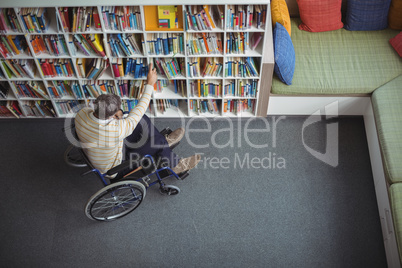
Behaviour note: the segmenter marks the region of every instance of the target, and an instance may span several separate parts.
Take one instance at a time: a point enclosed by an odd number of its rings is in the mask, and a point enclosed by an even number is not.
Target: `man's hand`
[[[118,119],[122,119],[123,117],[123,112],[124,111],[120,110],[116,112],[113,117],[118,120]]]
[[[156,69],[154,67],[153,69],[153,65],[152,61],[149,65],[149,71],[147,77],[147,84],[152,86],[156,83],[157,77]]]

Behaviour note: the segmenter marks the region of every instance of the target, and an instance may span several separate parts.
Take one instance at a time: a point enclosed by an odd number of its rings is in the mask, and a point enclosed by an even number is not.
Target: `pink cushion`
[[[342,0],[297,0],[299,8],[300,17],[303,23],[299,25],[299,29],[307,31],[314,32],[330,31],[339,29],[343,27],[343,24],[341,20],[341,10]]]
[[[402,56],[402,33],[401,31],[398,35],[393,38],[392,37],[389,41],[392,46],[396,51],[399,55],[401,58]]]

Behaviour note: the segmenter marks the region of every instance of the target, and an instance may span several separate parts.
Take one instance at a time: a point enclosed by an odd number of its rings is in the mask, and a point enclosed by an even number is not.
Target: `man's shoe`
[[[177,166],[172,169],[176,174],[179,174],[187,171],[193,168],[199,163],[201,159],[201,155],[197,155],[197,154],[190,157],[186,158],[180,160]]]
[[[175,130],[168,135],[167,134],[166,139],[168,143],[169,147],[171,147],[179,142],[183,137],[185,132],[184,128],[179,128]]]

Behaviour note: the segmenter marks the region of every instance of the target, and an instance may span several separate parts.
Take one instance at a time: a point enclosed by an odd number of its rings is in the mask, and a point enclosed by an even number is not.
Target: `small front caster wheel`
[[[178,187],[171,185],[165,185],[159,189],[159,192],[163,195],[176,195],[180,193],[180,189]]]

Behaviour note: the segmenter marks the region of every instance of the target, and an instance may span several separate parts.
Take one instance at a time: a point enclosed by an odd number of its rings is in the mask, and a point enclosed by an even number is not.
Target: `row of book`
[[[154,86],[156,92],[161,93],[162,93],[164,88],[167,88],[172,84],[173,89],[172,89],[174,93],[179,95],[183,97],[185,97],[187,96],[186,87],[186,80],[174,80],[160,79],[162,80],[157,80],[157,81]]]
[[[121,107],[125,112],[129,112],[133,109],[134,109],[137,104],[138,104],[139,100],[135,99],[136,100],[132,100],[125,99],[121,101],[123,102],[122,103]],[[153,110],[153,102],[152,99],[147,109],[146,113],[148,114],[152,114]]]
[[[100,34],[74,34],[74,36],[70,35],[69,38],[69,42],[71,50],[72,48],[72,53],[75,57],[77,49],[79,50],[87,56],[98,56],[102,57],[106,60],[106,55],[104,49],[102,39]],[[74,43],[75,47],[72,46],[71,43]]]
[[[165,55],[181,53],[184,54],[183,33],[151,33],[147,35],[148,55]]]
[[[88,59],[84,58],[80,58],[78,59],[77,60],[77,66],[78,76],[81,78],[85,78],[93,80],[97,80],[98,79],[105,73],[109,66],[109,60],[105,60],[101,58],[96,58]]]
[[[105,28],[107,30],[129,31],[136,30],[143,30],[139,6],[103,6],[101,11]]]
[[[226,53],[246,53],[250,48],[249,43],[250,45],[249,38],[249,33],[247,32],[233,32],[235,33],[230,33],[228,34],[228,38],[226,40]],[[253,51],[255,48],[253,43],[253,45]]]
[[[258,80],[254,79],[250,80],[234,80],[231,82],[225,85],[223,91],[224,96],[246,97],[256,97],[257,90],[258,86]]]
[[[41,68],[42,73],[45,78],[58,77],[71,77],[75,76],[75,73],[73,65],[71,59],[39,59],[37,60]]]
[[[23,59],[18,59],[20,60],[14,59],[16,60],[5,60],[2,62],[5,70],[9,78],[13,77],[13,76],[17,78],[29,78],[33,79],[34,77],[35,72],[36,68],[35,69],[33,60]]]
[[[226,29],[231,30],[241,30],[239,31],[250,29],[254,25],[258,29],[259,29],[265,26],[266,18],[266,5],[228,5],[227,9],[226,20]]]
[[[99,95],[111,93],[115,94],[119,93],[115,90],[115,86],[113,82],[114,81],[104,80],[99,80],[97,81],[92,80],[88,81],[85,81],[82,86],[86,98],[97,98]]]
[[[208,113],[215,114],[219,114],[219,108],[218,101],[214,99],[202,100],[196,99],[198,100],[190,100],[190,110],[195,113],[197,114]]]
[[[113,57],[111,65],[112,64],[113,73],[116,78],[120,78],[127,77],[131,76],[135,78],[135,79],[145,77],[147,76],[149,68],[147,64],[146,63],[146,59],[142,58],[130,58],[126,59],[120,58],[114,58]]]
[[[202,59],[198,57],[199,58],[191,58],[188,62],[187,64],[188,68],[188,77],[217,77],[221,76],[223,67],[223,63],[219,62],[218,58],[212,58],[210,57],[206,58],[202,58]]]
[[[241,100],[228,99],[224,100],[223,112],[225,113],[230,112],[236,115],[240,115],[243,111],[244,112],[254,113],[255,109],[256,101],[255,99]]]
[[[21,8],[19,14],[23,23],[23,26],[28,33],[46,33],[49,27],[51,21],[47,13],[47,9],[43,7],[37,8]]]
[[[48,86],[48,90],[52,98],[60,99],[66,97],[79,99],[83,99],[83,95],[80,89],[80,87],[77,81],[51,81],[52,85],[53,86]]]
[[[20,107],[17,101],[13,101],[9,100],[10,101],[0,101],[0,117],[12,117],[14,116],[18,118],[23,115],[21,111]]]
[[[143,37],[139,35],[133,34],[127,34],[123,33],[121,34],[113,34],[109,36],[107,50],[109,50],[109,55],[112,55],[114,57],[122,57],[126,56],[128,57],[137,55],[141,55],[143,54],[138,43],[143,44]]]
[[[159,99],[155,101],[157,106],[157,110],[161,113],[165,113],[167,109],[171,108],[175,108],[177,110],[179,106],[179,101],[176,99]]]
[[[228,77],[258,77],[258,70],[255,63],[254,59],[251,57],[242,58],[238,57],[229,57],[227,61],[225,63],[225,76]]]
[[[201,34],[188,34],[187,37],[187,44],[186,42],[187,50],[187,54],[190,55],[215,54],[221,54],[223,53],[222,44],[222,37],[220,38],[215,34],[207,33],[209,34],[203,33]]]
[[[41,55],[42,53],[46,53],[52,56],[70,55],[69,54],[67,46],[65,39],[63,35],[33,35],[35,36],[31,36],[31,38],[30,42],[32,46],[33,50],[36,55]]]
[[[47,101],[39,100],[37,101],[26,101],[22,102],[20,107],[24,112],[26,116],[45,117],[56,117],[56,113],[50,101]]]
[[[42,82],[32,81],[23,81],[17,82],[13,81],[12,84],[13,84],[19,98],[43,98],[47,99],[49,98]]]
[[[209,96],[216,97],[221,96],[222,90],[222,83],[217,81],[205,80],[194,80],[190,82],[190,88],[191,96],[196,97],[211,97]]]
[[[145,80],[123,80],[118,82],[118,95],[121,97],[125,97],[137,99],[141,98],[142,95],[144,91],[144,89],[146,82]]]
[[[55,104],[56,108],[57,107],[59,114],[68,114],[77,113],[82,107],[78,101],[76,100],[69,100],[67,101],[57,101]]]
[[[184,11],[184,15],[185,29],[188,30],[190,29],[196,31],[201,31],[212,30],[217,27],[215,18],[214,17],[216,13],[212,12],[211,7],[207,5],[190,5],[185,7]],[[218,15],[222,14],[220,6],[212,6],[215,8]]]
[[[11,31],[16,32],[20,32],[22,33],[23,31],[13,8],[0,8],[0,32],[1,34],[5,34]]]
[[[10,35],[6,36],[2,35],[0,38],[0,54],[5,58],[15,56],[25,52],[24,51],[28,48],[25,37],[22,35]],[[29,49],[28,50],[29,54],[30,54]]]
[[[85,32],[93,30],[100,30],[101,28],[100,20],[98,12],[97,7],[59,7],[58,10],[65,33],[66,32]]]
[[[132,100],[125,99],[123,100],[122,101],[121,109],[126,112],[130,112],[138,103],[140,101],[136,99]]]
[[[182,69],[184,72],[184,59],[182,58],[154,58],[154,63],[153,65],[157,70],[159,74],[164,75],[170,80],[174,78],[182,75]]]

